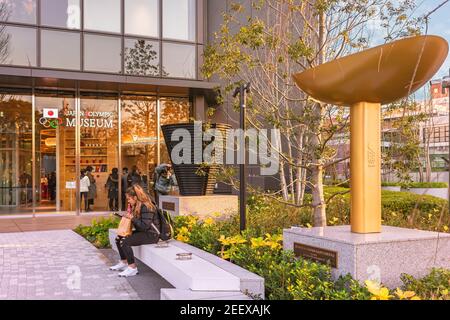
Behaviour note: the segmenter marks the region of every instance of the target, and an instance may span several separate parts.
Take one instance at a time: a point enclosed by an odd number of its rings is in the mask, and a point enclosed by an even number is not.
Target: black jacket
[[[152,226],[152,222],[159,232],[160,228],[160,223],[159,218],[156,212],[154,211],[150,211],[147,207],[146,205],[142,204],[141,209],[141,213],[140,217],[134,217],[132,220],[133,225],[135,228],[137,232],[147,232],[155,234],[157,233],[155,229]]]

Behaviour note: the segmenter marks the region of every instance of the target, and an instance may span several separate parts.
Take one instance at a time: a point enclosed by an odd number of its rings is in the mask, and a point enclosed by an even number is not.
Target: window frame
[[[199,72],[199,66],[201,58],[199,57],[200,47],[204,43],[198,39],[199,33],[199,16],[200,0],[195,0],[194,38],[192,41],[176,39],[163,38],[163,0],[158,0],[159,30],[158,37],[149,37],[125,33],[125,0],[119,0],[120,8],[120,27],[118,32],[113,32],[98,30],[85,29],[85,0],[80,0],[80,29],[72,29],[64,27],[47,25],[42,23],[41,6],[41,0],[36,0],[36,23],[32,24],[17,22],[0,22],[0,24],[13,27],[34,28],[36,33],[35,65],[0,64],[0,66],[13,66],[19,68],[32,68],[56,70],[72,72],[76,71],[81,72],[114,75],[122,75],[158,79],[167,79],[197,81],[202,81]],[[41,31],[48,30],[66,32],[80,33],[80,69],[75,69],[57,68],[43,67],[41,63],[42,57],[42,46]],[[85,68],[85,39],[86,35],[110,36],[120,38],[121,44],[120,72],[92,71]],[[135,39],[140,39],[148,41],[159,41],[159,75],[154,76],[131,74],[125,73],[125,41],[130,38]],[[188,45],[195,47],[195,70],[192,78],[179,77],[173,76],[163,76],[164,46],[165,43]]]

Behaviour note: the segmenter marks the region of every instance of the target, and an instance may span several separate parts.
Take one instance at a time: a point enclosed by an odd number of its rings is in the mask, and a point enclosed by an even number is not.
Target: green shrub
[[[382,190],[382,218],[385,225],[434,231],[449,232],[450,218],[448,207],[448,201],[428,195],[419,195],[407,192],[395,192]],[[287,205],[270,197],[262,195],[250,195],[247,212],[247,224],[258,236],[266,233],[277,234],[282,233],[282,229],[297,226],[310,227],[313,223],[312,211],[309,207],[299,208]],[[350,221],[350,189],[338,187],[326,187],[324,191],[327,202],[327,225],[348,225]],[[306,204],[311,201],[310,195],[306,195],[305,200]],[[238,225],[239,219],[236,215],[234,223]]]
[[[90,226],[86,226],[80,225],[73,230],[81,235],[98,248],[110,248],[109,237],[109,229],[113,229],[117,228],[120,220],[113,216],[107,218],[93,219]]]
[[[268,300],[348,300],[389,299],[447,299],[450,278],[448,270],[436,270],[426,277],[419,280],[407,275],[401,276],[404,283],[402,288],[405,292],[397,290],[373,290],[355,280],[349,275],[334,280],[329,266],[302,259],[297,259],[292,251],[282,250],[282,235],[270,235],[256,236],[257,231],[250,229],[240,234],[233,225],[234,219],[224,220],[215,222],[211,219],[202,221],[194,217],[175,217],[176,233],[182,240],[192,245],[210,252],[239,266],[261,276],[265,279],[265,295]]]
[[[402,280],[404,284],[403,288],[406,290],[413,291],[419,296],[423,299],[444,300],[450,300],[450,294],[449,296],[450,286],[450,270],[440,269],[433,269],[430,274],[420,279],[416,279],[411,276],[406,274],[402,275]]]
[[[384,187],[401,187],[402,185],[401,183],[389,182],[382,182],[381,186]]]
[[[434,188],[448,188],[448,184],[443,182],[413,182],[411,183],[403,184],[403,187],[407,189],[414,188],[421,188],[425,189]]]

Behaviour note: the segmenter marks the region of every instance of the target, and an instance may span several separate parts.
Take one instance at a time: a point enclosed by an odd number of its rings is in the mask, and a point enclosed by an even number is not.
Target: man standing
[[[121,195],[122,211],[126,211],[127,206],[126,205],[126,192],[128,188],[128,182],[127,184],[128,176],[128,168],[126,167],[124,167],[122,171],[121,184]]]
[[[168,195],[172,187],[173,186],[177,185],[175,177],[172,171],[172,166],[169,164],[161,164],[155,168],[154,179],[153,190],[154,188],[155,199],[156,205],[159,206],[159,199],[160,195]]]
[[[86,169],[86,177],[87,175],[90,181],[89,190],[87,197],[88,199],[88,206],[87,211],[92,211],[91,207],[89,206],[94,205],[94,199],[96,198],[97,190],[96,185],[96,181],[93,174],[93,168],[92,166],[88,166]]]

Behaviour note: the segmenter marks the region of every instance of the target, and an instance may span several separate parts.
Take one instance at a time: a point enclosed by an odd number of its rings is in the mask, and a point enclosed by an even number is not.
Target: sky
[[[428,30],[428,35],[437,35],[443,37],[450,43],[450,1],[449,1],[429,17]],[[427,14],[444,2],[444,0],[415,0],[416,8],[414,12],[411,13],[412,17],[419,17]],[[384,37],[386,32],[381,27],[381,23],[379,19],[374,19],[369,22],[369,28],[371,31],[372,37],[371,42],[371,46],[379,45],[385,43]],[[431,80],[440,80],[445,76],[449,75],[450,63],[450,55],[449,55],[441,68]],[[428,99],[429,95],[429,83],[415,93],[415,97],[419,100]]]
[[[430,16],[428,34],[441,36],[447,40],[450,44],[450,2],[449,2],[441,8]],[[429,12],[438,6],[444,0],[415,0],[418,6],[417,13],[421,15]],[[438,79],[443,77],[449,75],[450,61],[450,54],[446,61],[440,70],[433,79]]]

